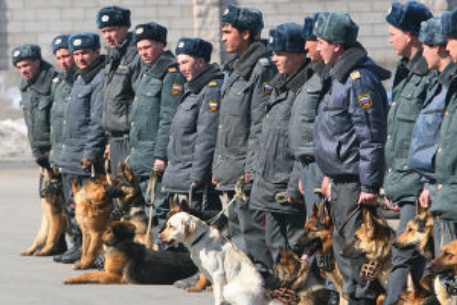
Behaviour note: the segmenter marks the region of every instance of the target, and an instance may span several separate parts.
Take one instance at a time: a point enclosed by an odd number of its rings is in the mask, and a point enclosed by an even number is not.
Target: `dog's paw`
[[[34,254],[34,251],[26,250],[24,251],[23,251],[18,255],[23,256],[30,256]]]
[[[81,264],[82,266],[81,261],[77,261],[77,262],[73,264],[73,269],[75,270],[79,270],[83,269],[81,267]]]

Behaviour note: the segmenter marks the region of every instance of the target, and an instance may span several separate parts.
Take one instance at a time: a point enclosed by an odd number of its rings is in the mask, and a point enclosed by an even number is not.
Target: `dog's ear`
[[[363,208],[363,221],[367,228],[369,237],[372,238],[374,233],[375,226],[374,221],[372,217],[372,214],[369,209],[365,208]]]
[[[127,181],[131,184],[135,184],[136,182],[136,177],[133,172],[130,168],[127,163],[123,163],[123,174]]]
[[[170,211],[179,211],[179,206],[176,202],[175,197],[177,198],[177,196],[170,196],[169,199],[169,207]]]
[[[189,212],[190,210],[189,204],[187,200],[186,199],[182,199],[184,200],[181,200],[180,204],[181,208],[182,211]]]
[[[185,239],[186,238],[187,238],[193,235],[195,235],[194,234],[196,230],[196,222],[191,218],[189,218],[188,221],[184,220],[182,220],[183,230]]]

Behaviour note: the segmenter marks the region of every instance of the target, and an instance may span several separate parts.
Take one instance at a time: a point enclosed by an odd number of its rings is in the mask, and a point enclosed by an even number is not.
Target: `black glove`
[[[51,165],[50,167],[49,159],[47,155],[43,156],[41,156],[37,158],[35,160],[38,165],[46,169],[50,169]]]

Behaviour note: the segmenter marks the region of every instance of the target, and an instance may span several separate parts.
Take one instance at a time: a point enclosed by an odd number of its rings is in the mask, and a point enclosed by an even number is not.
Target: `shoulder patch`
[[[212,87],[216,87],[217,86],[217,82],[215,81],[210,81],[208,84],[208,86]]]
[[[350,75],[351,79],[355,80],[356,79],[360,78],[361,76],[359,71],[357,70],[353,71]]]
[[[360,105],[362,109],[366,110],[370,109],[372,105],[372,101],[370,93],[366,92],[366,93],[359,94],[357,97],[359,104]]]
[[[175,67],[169,67],[168,70],[168,72],[173,73],[177,72],[177,68]]]
[[[60,80],[61,79],[57,76],[58,77],[55,77],[51,80],[55,83],[58,83]]]
[[[217,100],[209,100],[208,103],[208,108],[210,112],[215,113],[219,110],[219,101]]]
[[[172,94],[175,95],[182,95],[183,93],[183,88],[184,88],[182,84],[178,83],[173,83],[172,88]]]
[[[272,93],[273,89],[273,88],[269,83],[265,82],[262,85],[263,93],[269,95]]]

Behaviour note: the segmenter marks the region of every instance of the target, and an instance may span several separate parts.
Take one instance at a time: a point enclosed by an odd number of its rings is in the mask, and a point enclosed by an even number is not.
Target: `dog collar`
[[[197,237],[192,243],[191,246],[193,246],[199,242],[199,241],[203,239],[203,238],[207,233],[207,231],[204,232]]]

